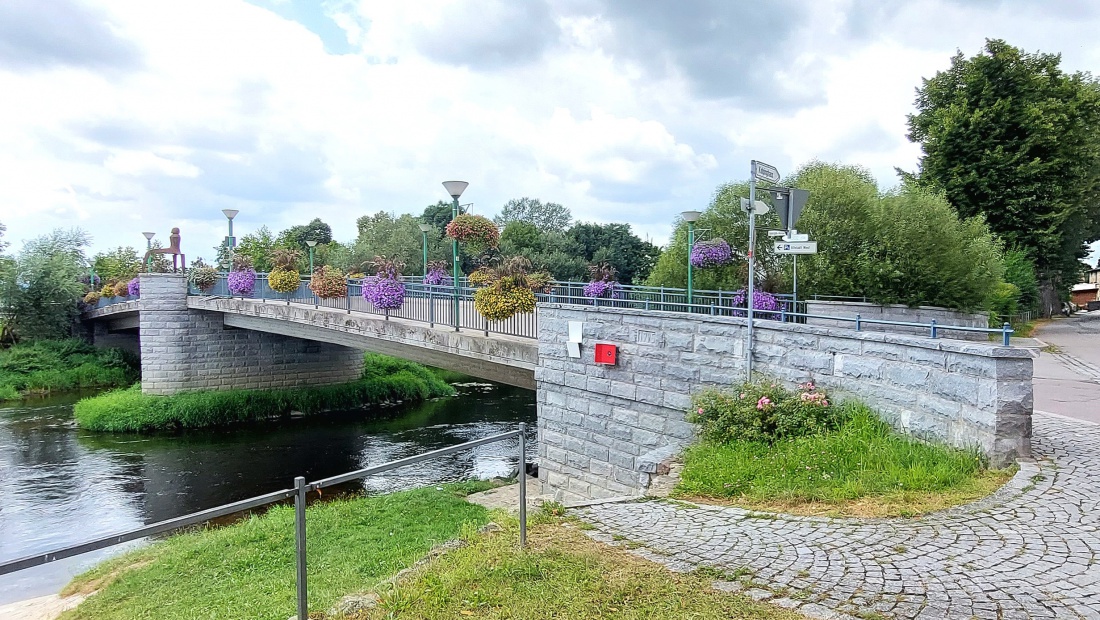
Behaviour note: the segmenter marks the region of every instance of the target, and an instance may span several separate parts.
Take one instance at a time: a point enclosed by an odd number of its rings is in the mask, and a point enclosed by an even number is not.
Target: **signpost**
[[[753,172],[753,181],[758,180],[773,184],[778,183],[781,177],[778,171],[775,167],[765,163],[753,160],[752,164]]]
[[[783,237],[785,240],[788,232],[784,230],[768,230],[767,232],[769,237]]]
[[[809,235],[804,233],[799,233],[795,230],[792,230],[783,235],[783,241],[790,242],[804,242],[809,241]]]
[[[797,242],[790,242],[784,241],[782,242],[776,242],[774,246],[774,251],[779,254],[817,254],[817,241]]]

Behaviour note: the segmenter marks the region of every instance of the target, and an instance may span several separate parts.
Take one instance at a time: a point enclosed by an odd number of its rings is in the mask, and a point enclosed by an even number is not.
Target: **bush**
[[[744,383],[736,392],[709,390],[701,393],[693,398],[688,420],[699,425],[702,436],[709,441],[719,443],[738,441],[771,442],[784,438],[811,435],[838,428],[845,418],[843,412],[830,401],[827,394],[810,382],[800,385],[797,391],[787,390],[775,383]]]
[[[139,377],[139,363],[136,357],[119,349],[98,349],[79,339],[50,341],[38,341],[31,344],[19,344],[0,352],[0,400],[13,399],[29,393],[44,393],[91,387],[113,387],[129,385]]]
[[[1004,260],[1005,271],[1004,276],[1005,282],[1015,285],[1019,291],[1018,306],[1018,311],[1027,311],[1034,312],[1039,310],[1040,302],[1040,293],[1038,279],[1036,275],[1034,262],[1023,250],[1011,250],[1005,253]]]
[[[454,394],[453,389],[425,367],[415,363],[376,354],[366,354],[362,379],[345,384],[270,390],[233,390],[209,392],[184,392],[169,396],[142,395],[139,384],[124,390],[117,390],[79,401],[74,407],[74,417],[81,428],[94,431],[119,432],[144,432],[218,426],[284,417],[295,411],[312,414],[392,401],[417,400]]]
[[[106,298],[108,299],[116,297],[116,290],[114,285],[110,283],[104,285],[100,292],[101,298]]]
[[[343,271],[337,268],[325,265],[316,270],[312,275],[309,286],[310,290],[319,298],[326,299],[343,297],[347,297],[347,282],[346,277]]]
[[[1020,290],[1013,284],[1001,281],[993,290],[987,303],[991,317],[991,326],[999,325],[1001,322],[1010,321],[1019,314],[1019,306]]]

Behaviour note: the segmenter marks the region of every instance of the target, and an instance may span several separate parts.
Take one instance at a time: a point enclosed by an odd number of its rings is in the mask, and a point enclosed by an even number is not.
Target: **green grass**
[[[284,620],[295,613],[295,589],[293,507],[283,506],[233,525],[178,535],[104,563],[75,579],[63,593],[100,592],[61,617],[67,620],[131,620],[155,618],[159,620],[228,619],[242,618]],[[310,506],[307,516],[307,543],[309,602],[311,610],[325,610],[346,594],[368,588],[425,555],[433,545],[452,539],[488,521],[487,510],[462,499],[467,493],[491,487],[487,482],[447,486],[441,491],[431,487],[379,496],[333,501]]]
[[[140,373],[138,359],[134,356],[119,349],[97,349],[80,339],[67,339],[18,344],[0,351],[0,401],[21,399],[26,396],[86,388],[127,386],[137,380]]]
[[[478,618],[524,620],[611,618],[641,620],[671,618],[765,620],[793,620],[803,617],[791,611],[710,588],[714,576],[705,573],[677,574],[625,551],[590,540],[572,523],[544,515],[534,515],[526,550],[519,550],[516,519],[499,519],[504,530],[470,538],[466,547],[449,552],[414,570],[395,585],[378,589],[381,599],[377,607],[352,616],[353,620]]]
[[[807,514],[848,514],[854,516],[910,516],[975,499],[991,492],[1011,476],[1012,471],[988,471],[978,453],[925,443],[898,434],[863,405],[849,404],[847,420],[836,432],[779,440],[774,443],[736,441],[725,444],[704,442],[688,449],[676,496],[713,498],[755,509],[789,511]]]
[[[74,407],[74,417],[81,428],[94,431],[117,432],[146,432],[219,426],[286,416],[295,411],[310,414],[399,400],[417,400],[454,394],[454,389],[425,367],[415,363],[375,354],[366,354],[362,379],[347,384],[267,390],[241,390],[185,392],[167,396],[143,395],[139,385],[81,400]]]

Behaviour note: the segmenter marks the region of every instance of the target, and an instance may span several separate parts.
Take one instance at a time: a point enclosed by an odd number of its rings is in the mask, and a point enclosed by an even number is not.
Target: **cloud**
[[[434,21],[416,25],[412,30],[414,46],[431,60],[456,65],[464,65],[479,69],[493,69],[529,63],[537,60],[559,40],[560,29],[547,4],[541,0],[488,0],[475,3],[462,2],[446,5]]]
[[[93,68],[133,69],[140,65],[142,60],[138,47],[120,35],[105,12],[76,0],[6,0],[0,3],[0,64],[17,69],[40,69],[62,66]]]

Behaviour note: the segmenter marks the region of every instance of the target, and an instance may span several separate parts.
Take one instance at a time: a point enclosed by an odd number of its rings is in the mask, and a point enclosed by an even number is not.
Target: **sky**
[[[340,241],[355,238],[355,218],[380,211],[416,214],[446,196],[443,180],[469,181],[463,200],[477,214],[493,216],[508,199],[525,196],[562,203],[581,221],[628,221],[640,235],[664,244],[678,212],[705,207],[719,183],[747,179],[750,159],[763,160],[786,174],[812,159],[866,166],[884,189],[896,184],[895,168],[915,171],[921,150],[906,139],[906,118],[921,80],[946,68],[956,51],[973,56],[988,38],[1001,38],[1025,50],[1061,53],[1066,71],[1100,67],[1100,3],[1092,0],[772,0],[763,4],[725,0],[159,0],[1,0],[0,5],[0,219],[13,246],[58,227],[82,227],[93,236],[92,252],[123,245],[142,246],[146,230],[165,242],[171,227],[180,227],[186,255],[210,259],[226,230],[222,208],[239,209],[234,225],[237,238],[266,224],[275,232],[320,216]]]

